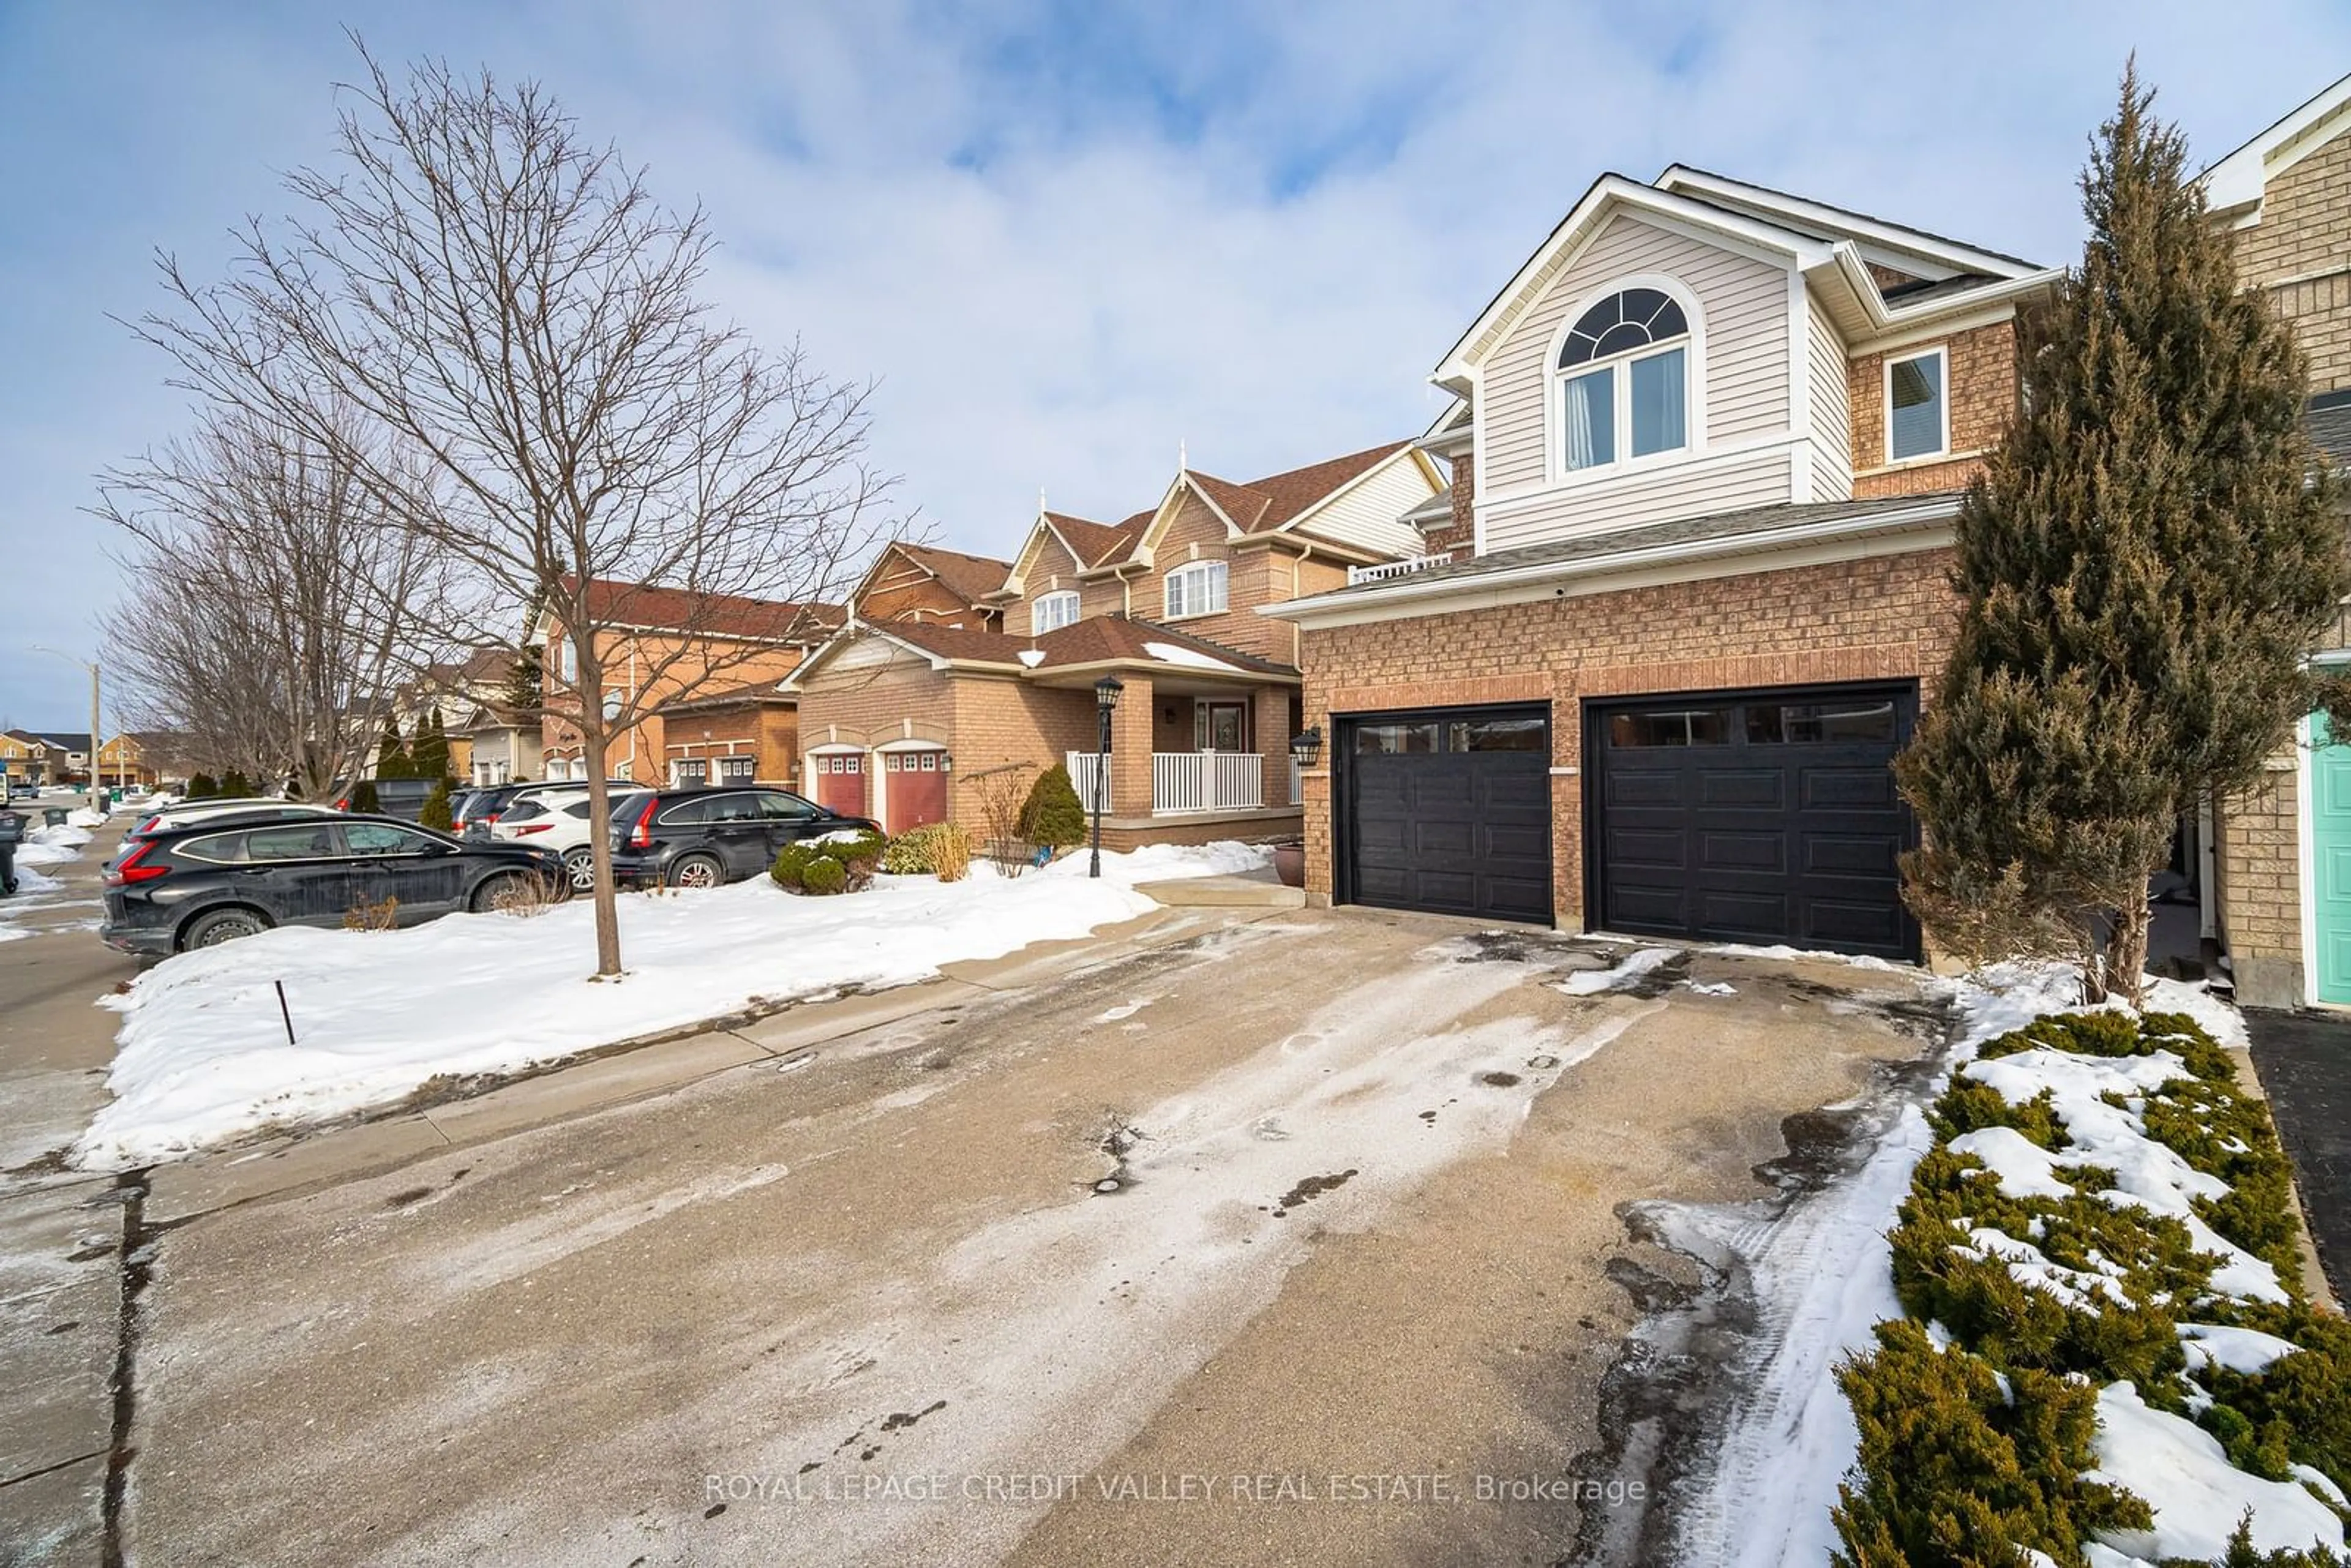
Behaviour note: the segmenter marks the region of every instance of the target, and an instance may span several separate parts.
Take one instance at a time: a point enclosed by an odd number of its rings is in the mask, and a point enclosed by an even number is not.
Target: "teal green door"
[[[2315,997],[2321,1002],[2351,1004],[2351,745],[2333,745],[2325,714],[2311,719],[2314,745],[2310,761],[2311,872]]]

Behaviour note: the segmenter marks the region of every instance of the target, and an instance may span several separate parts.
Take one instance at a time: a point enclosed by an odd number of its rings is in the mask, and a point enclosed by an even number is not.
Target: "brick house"
[[[651,708],[644,718],[612,742],[606,759],[612,778],[664,781],[693,769],[674,769],[670,729],[674,717],[688,731],[706,727],[703,714],[677,715],[672,706],[696,696],[778,685],[842,622],[839,606],[789,603],[648,585],[594,580],[589,585],[595,619],[607,628],[596,650],[612,696]],[[568,632],[551,613],[540,613],[526,630],[526,641],[539,647],[545,674],[540,776],[558,780],[586,776],[581,736],[566,714],[574,701],[565,688],[578,664]],[[788,716],[772,753],[780,766],[795,750]],[[682,732],[675,758],[704,758],[701,737]]]
[[[2014,312],[2049,292],[2058,274],[2003,253],[1693,169],[1675,166],[1649,184],[1612,173],[1596,182],[1445,355],[1433,378],[1460,401],[1417,444],[1451,465],[1450,495],[1417,511],[1421,559],[1264,610],[1299,637],[1304,717],[1324,744],[1303,779],[1309,891],[1320,899],[1667,936],[1920,956],[1920,934],[1901,902],[1896,858],[1917,837],[1889,771],[1957,628],[1949,544],[1960,495],[2015,408]]]
[[[1351,573],[1416,557],[1422,540],[1405,517],[1442,492],[1440,469],[1411,442],[1396,442],[1240,484],[1184,466],[1155,506],[1113,526],[1040,508],[1018,554],[980,598],[993,623],[956,625],[936,615],[894,614],[899,568],[880,564],[852,606],[851,623],[796,676],[804,782],[820,802],[876,816],[892,831],[936,819],[978,826],[982,781],[1000,767],[1033,773],[1061,761],[1090,799],[1095,763],[1095,683],[1106,675],[1122,682],[1105,789],[1105,842],[1117,844],[1293,836],[1301,827],[1288,744],[1299,716],[1296,631],[1256,613],[1270,604],[1343,586]]]
[[[2326,745],[2325,721],[2318,716],[2306,723],[2298,744],[2271,759],[2265,783],[2242,798],[2220,803],[2211,813],[2216,907],[2207,907],[2208,932],[2227,946],[2239,1000],[2256,1007],[2351,1006],[2351,746]],[[2294,323],[2306,358],[2313,393],[2306,425],[2315,444],[2339,472],[2351,472],[2351,78],[2346,76],[2207,169],[2202,178],[2214,217],[2237,233],[2239,269],[2247,286],[2265,289],[2281,315]],[[2314,656],[2324,662],[2351,663],[2351,615],[2345,616]]]

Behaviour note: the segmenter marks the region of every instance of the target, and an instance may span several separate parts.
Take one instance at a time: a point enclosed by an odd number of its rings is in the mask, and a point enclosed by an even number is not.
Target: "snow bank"
[[[2322,1545],[2338,1552],[2346,1545],[2342,1520],[2298,1482],[2271,1482],[2231,1467],[2219,1440],[2190,1421],[2147,1406],[2126,1380],[2102,1388],[2097,1400],[2097,1467],[2088,1478],[2126,1487],[2153,1507],[2155,1521],[2151,1531],[2110,1533],[2105,1543],[2137,1558],[2216,1560],[2225,1554],[2230,1536],[2248,1509],[2253,1511],[2252,1544],[2260,1552]]]
[[[1678,949],[1664,947],[1638,949],[1614,967],[1604,970],[1574,972],[1554,986],[1555,989],[1575,996],[1592,995],[1621,988],[1678,955]]]
[[[128,995],[101,1000],[124,1013],[109,1085],[115,1096],[76,1147],[75,1162],[88,1168],[120,1168],[165,1159],[272,1124],[310,1121],[393,1102],[433,1077],[498,1072],[727,1012],[754,1002],[809,997],[851,986],[886,987],[931,978],[944,963],[998,956],[1037,941],[1073,938],[1156,907],[1134,883],[1246,870],[1266,863],[1266,852],[1235,843],[1104,854],[1102,879],[1089,880],[1081,856],[1011,879],[977,862],[965,882],[883,875],[869,891],[841,898],[799,898],[763,878],[706,893],[622,897],[619,908],[627,973],[615,982],[592,982],[592,907],[583,899],[533,916],[458,915],[411,929],[373,933],[290,927],[171,959],[138,979]],[[282,981],[297,1039],[287,1044],[274,986]]]

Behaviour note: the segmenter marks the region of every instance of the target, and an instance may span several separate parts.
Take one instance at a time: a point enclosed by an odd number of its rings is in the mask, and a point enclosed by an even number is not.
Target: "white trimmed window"
[[[1890,358],[1886,361],[1887,461],[1897,462],[1942,455],[1949,450],[1947,350],[1939,347],[1919,353]]]
[[[671,766],[671,785],[678,787],[700,786],[708,782],[708,768],[705,759],[673,759]]]
[[[717,758],[718,779],[721,783],[745,783],[752,781],[755,776],[757,758],[751,756],[729,756]]]
[[[1228,566],[1222,560],[1193,562],[1170,572],[1165,580],[1164,616],[1169,620],[1224,612],[1228,606]]]
[[[1062,591],[1041,595],[1032,601],[1031,610],[1032,634],[1041,634],[1072,624],[1079,619],[1080,596],[1076,591]]]
[[[1558,382],[1559,468],[1562,473],[1575,473],[1686,449],[1690,445],[1691,333],[1682,304],[1660,288],[1634,287],[1610,296],[1584,310],[1569,331],[1555,366]]]

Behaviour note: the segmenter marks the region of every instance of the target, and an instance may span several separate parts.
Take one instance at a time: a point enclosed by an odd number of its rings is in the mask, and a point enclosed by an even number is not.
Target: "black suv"
[[[841,831],[880,831],[872,820],[837,813],[778,789],[718,787],[640,791],[615,802],[612,809],[612,864],[616,882],[624,885],[664,884],[679,887],[709,887],[752,877],[769,870],[781,849],[798,840]]]
[[[569,892],[559,855],[523,845],[470,843],[383,815],[258,822],[204,821],[135,842],[104,874],[106,916],[99,935],[109,946],[131,954],[159,957],[244,936],[280,925],[340,926],[350,911],[396,898],[396,923],[407,926],[458,911],[490,909],[507,895],[564,898]]]

